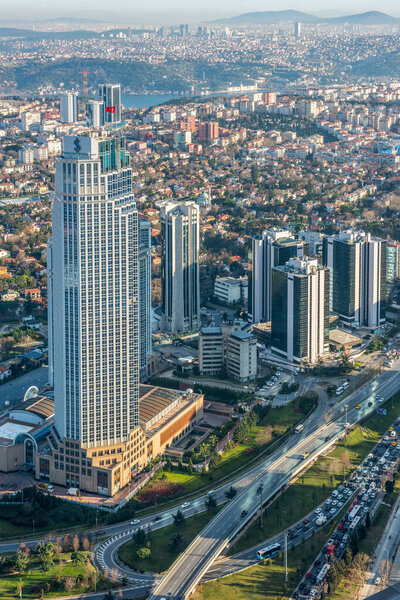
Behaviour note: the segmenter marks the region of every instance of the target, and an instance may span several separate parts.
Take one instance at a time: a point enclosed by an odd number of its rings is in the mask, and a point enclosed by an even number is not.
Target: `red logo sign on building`
[[[114,106],[107,106],[105,109],[106,112],[111,113],[115,113],[116,107]]]

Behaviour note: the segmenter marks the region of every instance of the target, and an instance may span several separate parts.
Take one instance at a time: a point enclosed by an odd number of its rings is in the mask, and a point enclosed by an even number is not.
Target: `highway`
[[[350,425],[364,418],[380,405],[377,394],[382,396],[385,400],[391,397],[400,387],[399,361],[390,369],[384,371],[380,376],[352,394],[333,409],[327,424],[319,419],[310,419],[305,423],[304,430],[297,436],[293,436],[281,447],[269,457],[235,484],[239,493],[204,529],[175,562],[150,597],[151,600],[160,600],[165,597],[175,600],[184,600],[195,588],[211,565],[245,524],[259,509],[260,497],[257,491],[258,485],[263,484],[263,501],[267,502],[279,489],[288,483],[295,473],[299,471],[334,442],[344,431],[345,402],[349,407],[347,420]],[[305,452],[311,454],[304,462],[301,456]],[[361,408],[357,410],[355,406],[360,404]]]

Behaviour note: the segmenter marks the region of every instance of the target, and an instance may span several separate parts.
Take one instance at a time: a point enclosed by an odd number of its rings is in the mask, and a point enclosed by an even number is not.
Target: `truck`
[[[67,491],[67,495],[72,496],[79,497],[80,495],[79,489],[75,487],[70,487]]]
[[[316,524],[317,526],[321,526],[325,524],[327,522],[327,518],[323,515],[320,515],[316,520]]]
[[[302,424],[298,424],[300,425],[297,425],[295,429],[295,433],[299,433],[304,429],[304,425]]]

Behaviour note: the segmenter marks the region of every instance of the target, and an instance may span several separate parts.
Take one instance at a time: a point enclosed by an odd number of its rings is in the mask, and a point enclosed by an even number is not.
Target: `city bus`
[[[360,523],[361,519],[361,516],[356,516],[350,525],[348,529],[349,534],[350,533],[353,533],[357,527]]]
[[[260,560],[271,558],[279,553],[281,547],[279,543],[275,543],[275,544],[269,546],[262,549],[257,552],[257,558]]]
[[[302,424],[298,424],[300,425],[297,425],[295,429],[295,433],[299,433],[304,429],[304,425]]]
[[[329,564],[325,564],[322,568],[318,574],[316,578],[316,583],[320,584],[321,583],[323,582],[325,578],[327,573],[329,570],[331,565]]]
[[[357,504],[351,511],[348,516],[349,521],[353,521],[357,515],[361,507]]]

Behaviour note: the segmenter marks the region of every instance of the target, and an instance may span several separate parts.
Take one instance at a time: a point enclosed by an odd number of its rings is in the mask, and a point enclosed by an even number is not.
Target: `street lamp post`
[[[285,530],[284,535],[284,557],[285,577],[285,582],[289,581],[288,580],[288,576],[287,559],[287,542],[288,534],[287,530]]]
[[[347,447],[347,420],[348,408],[348,404],[345,404],[345,447]]]
[[[261,483],[260,488],[261,488],[260,495],[260,526],[262,530],[263,528],[263,483]]]

